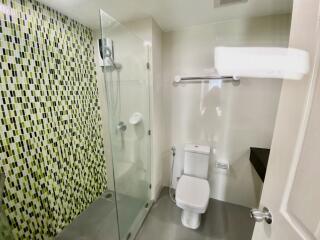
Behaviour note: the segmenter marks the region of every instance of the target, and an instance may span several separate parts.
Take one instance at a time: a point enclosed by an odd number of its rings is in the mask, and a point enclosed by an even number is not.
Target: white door
[[[311,55],[311,67],[309,75],[301,81],[284,81],[281,94],[268,167],[260,204],[260,208],[267,207],[271,211],[273,223],[269,224],[265,222],[256,223],[252,240],[263,240],[267,239],[278,240],[313,239],[320,239],[320,106],[319,39],[320,35],[319,28],[319,0],[294,0],[291,31],[289,46],[307,50]]]

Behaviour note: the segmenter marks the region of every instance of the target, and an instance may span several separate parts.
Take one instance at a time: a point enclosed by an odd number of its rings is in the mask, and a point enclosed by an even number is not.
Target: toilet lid
[[[185,175],[184,175],[179,179],[176,191],[176,201],[187,205],[191,207],[197,208],[201,208],[207,205],[209,198],[209,194],[210,190],[208,181],[205,179],[198,178]]]

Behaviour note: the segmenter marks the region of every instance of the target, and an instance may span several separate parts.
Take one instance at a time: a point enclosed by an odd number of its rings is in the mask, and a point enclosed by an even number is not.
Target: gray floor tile
[[[69,225],[63,229],[61,233],[57,235],[56,240],[118,240],[118,234],[117,221],[116,208],[114,198],[108,199],[101,197],[95,201],[84,211]],[[117,199],[118,203],[118,208],[120,227],[120,233],[122,237],[126,235],[139,211],[144,208],[144,201],[121,194],[119,194]]]
[[[58,240],[107,240],[105,239],[116,240],[117,238],[117,225],[116,210],[114,202],[103,198],[99,198],[94,202],[83,212],[55,238]]]
[[[170,199],[167,193],[168,189],[166,188],[161,194],[160,198],[154,205],[146,219],[136,239],[137,240],[205,240],[209,239],[216,240],[250,240],[251,238],[254,226],[254,222],[250,219],[249,214],[250,209],[240,206],[211,199],[206,213],[202,217],[201,226],[196,230],[186,229],[181,223],[181,209],[176,206]]]
[[[181,209],[176,206],[170,199],[168,195],[168,190],[166,187],[162,192],[159,200],[155,203],[145,221],[136,239],[137,240],[239,240],[247,240],[251,239],[254,223],[249,217],[249,209],[244,207],[211,199],[207,211],[202,217],[201,226],[196,230],[186,229],[181,223]],[[113,199],[108,199],[101,197],[94,202],[55,238],[58,240],[117,240],[117,218],[115,205]],[[144,204],[127,196],[121,196],[119,199],[119,215],[121,223],[120,227],[126,232],[135,216]]]

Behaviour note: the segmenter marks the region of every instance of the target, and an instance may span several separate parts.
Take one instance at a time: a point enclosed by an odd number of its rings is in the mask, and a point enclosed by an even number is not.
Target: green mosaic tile
[[[4,215],[0,215],[0,239],[7,240],[13,240],[14,238],[12,234],[12,232],[7,220],[6,219],[4,216]],[[0,212],[2,214],[1,209]]]
[[[15,239],[51,239],[80,213],[98,196],[106,189],[106,172],[103,154],[103,143],[101,135],[101,119],[99,113],[97,84],[94,61],[93,42],[91,30],[59,13],[33,0],[0,0],[0,157],[1,171],[6,174],[4,196],[4,211],[12,228]]]

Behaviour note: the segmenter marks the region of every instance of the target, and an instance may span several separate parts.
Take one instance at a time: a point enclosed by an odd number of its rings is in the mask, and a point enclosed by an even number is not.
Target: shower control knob
[[[125,132],[127,128],[126,124],[122,121],[120,121],[117,126],[117,129],[122,132]]]
[[[250,212],[250,217],[254,219],[257,223],[258,222],[266,221],[266,223],[271,224],[272,222],[272,215],[268,208],[264,207],[262,211],[258,209],[251,209]]]

